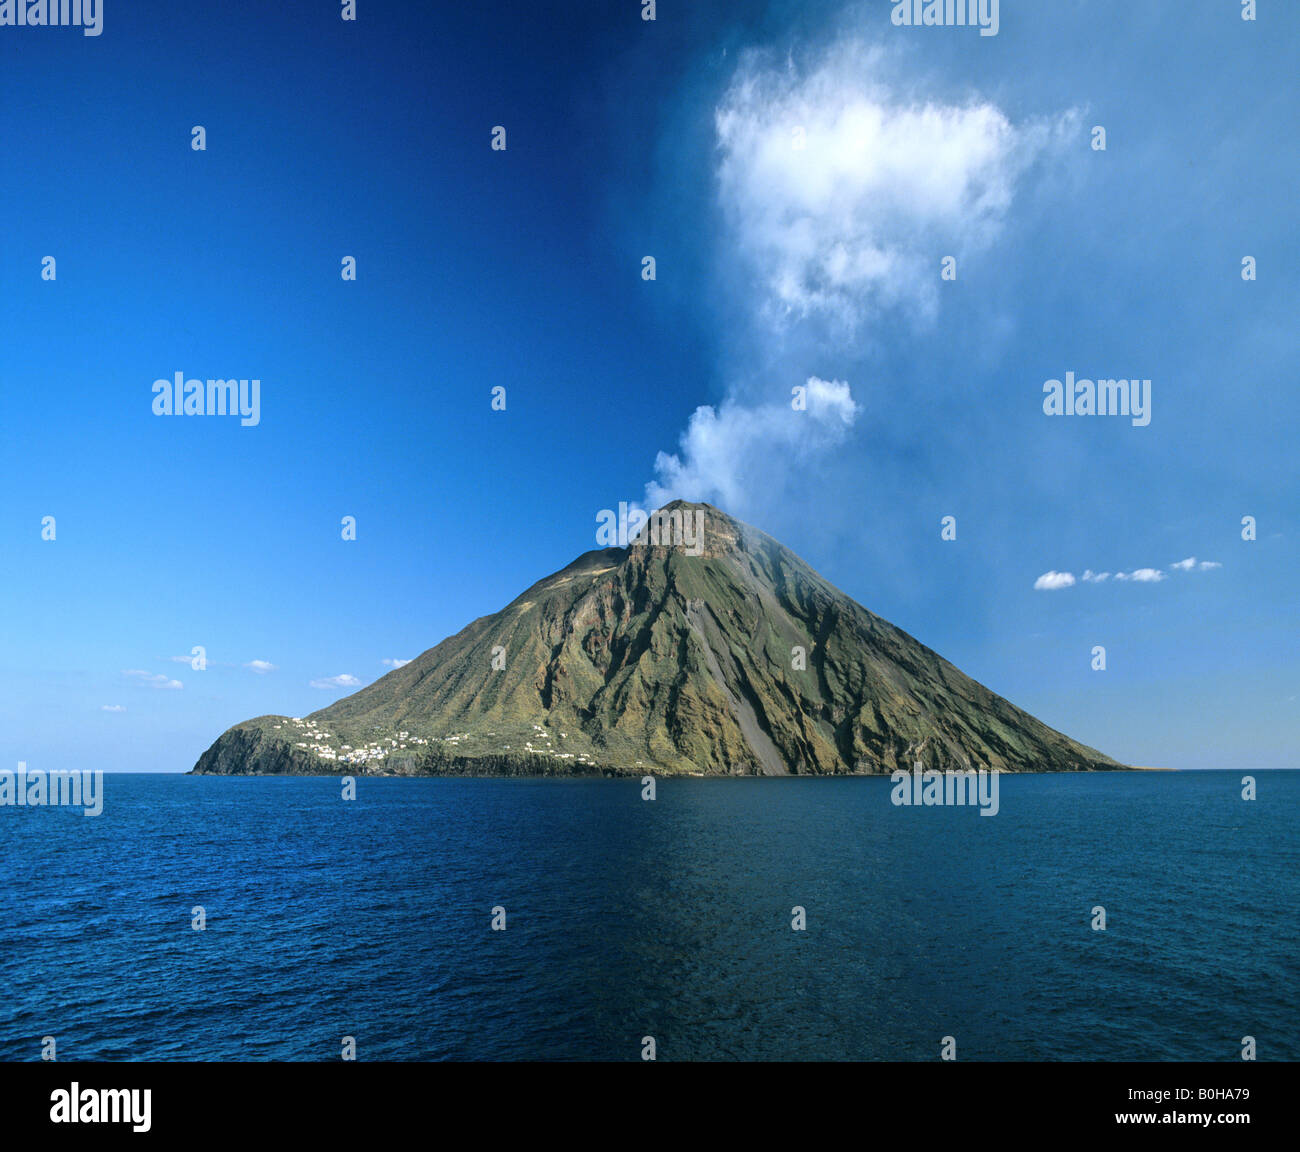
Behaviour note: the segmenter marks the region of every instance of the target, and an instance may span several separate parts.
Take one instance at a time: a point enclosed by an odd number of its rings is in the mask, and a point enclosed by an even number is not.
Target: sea
[[[997,1061],[1239,1061],[1248,1042],[1259,1060],[1300,1060],[1300,773],[1260,772],[1249,800],[1241,771],[1004,775],[996,816],[972,807],[896,806],[889,778],[661,778],[647,800],[640,779],[359,779],[349,800],[339,779],[106,774],[102,815],[66,808],[0,808],[0,1060],[63,1060],[388,1061],[762,1061]]]

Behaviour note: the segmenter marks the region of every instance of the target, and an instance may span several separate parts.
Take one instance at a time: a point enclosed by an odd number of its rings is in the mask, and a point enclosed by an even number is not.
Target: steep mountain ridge
[[[593,550],[530,587],[500,612],[483,617],[373,684],[305,718],[264,716],[229,729],[202,755],[195,773],[500,774],[642,773],[765,774],[887,773],[921,760],[928,766],[1047,770],[1115,769],[1123,766],[1055,731],[972,680],[924,645],[845,596],[781,543],[709,506],[676,501],[625,547]]]

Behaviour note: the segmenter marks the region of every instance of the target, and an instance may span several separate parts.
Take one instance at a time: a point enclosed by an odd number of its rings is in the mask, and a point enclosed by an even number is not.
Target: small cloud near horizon
[[[1167,574],[1159,569],[1144,567],[1128,572],[1114,572],[1114,579],[1123,582],[1156,583],[1167,579]],[[1054,590],[1072,586],[1076,582],[1073,573],[1050,571],[1036,578],[1034,588],[1038,590]],[[1221,562],[1199,561],[1193,556],[1171,564],[1170,568],[1177,571],[1210,570],[1222,568]],[[1088,583],[1103,583],[1113,575],[1108,572],[1096,572],[1087,568],[1079,579]]]
[[[1166,579],[1166,574],[1160,570],[1147,567],[1138,569],[1130,573],[1118,572],[1115,579],[1122,581],[1149,582],[1158,582]]]
[[[183,688],[183,682],[173,679],[161,674],[152,674],[146,671],[137,669],[135,670],[123,670],[122,675],[132,679],[145,686],[161,689],[177,690]]]
[[[1038,577],[1033,585],[1036,590],[1054,590],[1069,587],[1075,584],[1075,577],[1069,572],[1059,572],[1052,570]]]
[[[311,680],[309,685],[314,688],[324,689],[347,688],[360,687],[362,683],[357,677],[349,674],[341,674],[334,676]]]

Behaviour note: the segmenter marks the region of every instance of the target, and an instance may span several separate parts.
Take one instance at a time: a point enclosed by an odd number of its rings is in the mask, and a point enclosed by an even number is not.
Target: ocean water
[[[346,1034],[362,1060],[640,1059],[642,1036],[654,1036],[659,1060],[937,1060],[942,1037],[954,1037],[959,1060],[1239,1060],[1243,1035],[1255,1036],[1260,1059],[1300,1059],[1300,773],[1260,773],[1258,800],[1242,801],[1240,772],[1004,776],[996,817],[968,808],[893,807],[887,778],[660,780],[656,801],[642,801],[636,780],[361,780],[350,803],[335,779],[108,776],[102,817],[61,809],[0,808],[0,1059],[38,1060],[43,1036],[55,1036],[59,1060],[337,1060]],[[1106,908],[1106,931],[1091,929],[1093,906]],[[794,906],[806,909],[807,930],[791,930]],[[506,931],[490,929],[495,906],[505,908]],[[190,927],[195,905],[206,910],[206,930]]]

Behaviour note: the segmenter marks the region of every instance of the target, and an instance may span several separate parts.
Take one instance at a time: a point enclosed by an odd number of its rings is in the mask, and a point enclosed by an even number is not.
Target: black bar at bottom
[[[960,1136],[1110,1137],[1127,1131],[1149,1141],[1152,1132],[1252,1137],[1293,1132],[1296,1067],[1291,1064],[870,1063],[854,1064],[434,1064],[341,1062],[331,1063],[81,1063],[9,1064],[0,1069],[0,1131],[11,1148],[19,1138],[124,1136],[140,1140],[285,1135],[373,1141],[410,1132],[488,1138],[591,1135],[643,1145],[650,1139],[700,1138],[712,1130],[732,1142],[751,1132],[770,1144],[783,1130],[808,1139],[844,1124],[860,1138]]]

